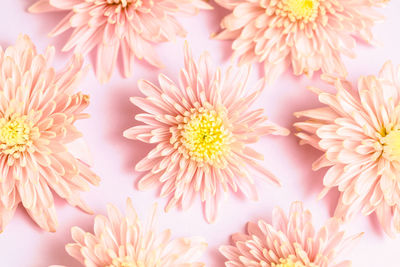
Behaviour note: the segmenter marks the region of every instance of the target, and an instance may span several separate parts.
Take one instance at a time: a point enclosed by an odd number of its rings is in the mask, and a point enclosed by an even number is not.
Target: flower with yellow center
[[[192,113],[187,113],[188,116],[184,117],[184,122],[177,127],[180,131],[180,136],[179,140],[176,136],[171,136],[171,143],[187,158],[200,163],[206,163],[212,165],[220,165],[224,164],[223,158],[229,154],[232,141],[232,135],[226,122],[226,118],[225,111],[219,112],[217,110],[200,108],[199,110],[192,109]],[[176,142],[178,140],[181,142]]]
[[[264,77],[270,83],[274,81],[286,70],[291,69],[295,75],[303,75],[312,76],[314,72],[321,71],[325,74],[334,74],[345,78],[348,74],[341,56],[355,57],[354,49],[356,45],[356,40],[361,39],[373,45],[377,43],[373,37],[372,26],[383,18],[373,8],[382,5],[384,0],[234,0],[216,0],[217,4],[229,10],[229,14],[224,17],[221,22],[221,31],[213,36],[217,39],[224,40],[233,40],[232,45],[233,53],[232,57],[237,58],[240,65],[256,63],[262,63],[264,67]]]
[[[359,211],[368,216],[375,213],[384,231],[394,237],[394,230],[400,233],[400,181],[399,177],[400,169],[400,83],[398,79],[399,67],[395,68],[391,62],[387,62],[377,76],[371,75],[360,77],[354,87],[351,82],[333,77],[325,76],[326,81],[333,85],[338,92],[332,93],[314,87],[310,88],[317,96],[323,107],[294,113],[299,117],[305,117],[304,121],[295,123],[295,127],[301,131],[296,135],[301,139],[301,144],[309,144],[325,153],[313,164],[313,170],[329,167],[323,179],[324,190],[320,194],[320,198],[324,197],[331,189],[336,188],[340,193],[335,213],[335,217],[345,220],[349,220]]]
[[[139,81],[139,88],[147,97],[134,97],[130,100],[145,112],[135,118],[145,124],[132,127],[124,132],[124,137],[158,145],[136,165],[136,171],[146,171],[147,173],[138,183],[139,189],[144,190],[158,184],[161,186],[161,196],[171,198],[166,207],[167,212],[171,207],[182,205],[183,209],[188,208],[197,194],[205,204],[205,215],[208,222],[215,221],[218,208],[218,201],[222,195],[230,190],[236,192],[240,190],[250,199],[257,200],[257,194],[252,172],[257,172],[273,183],[280,184],[277,179],[256,161],[264,159],[262,155],[248,145],[258,141],[261,136],[270,134],[287,135],[287,130],[267,121],[262,109],[249,110],[250,106],[259,95],[265,85],[263,79],[258,82],[253,93],[245,88],[250,72],[249,66],[238,69],[231,66],[223,76],[221,69],[214,70],[208,52],[202,55],[199,63],[195,62],[187,46],[185,46],[185,66],[181,71],[179,86],[175,84],[167,77],[163,75],[159,76],[160,88],[146,80]]]
[[[0,149],[1,153],[13,155],[16,158],[20,157],[20,153],[24,152],[30,149],[32,145],[32,139],[37,138],[39,134],[38,128],[33,126],[33,123],[29,121],[25,115],[13,114],[9,119],[3,118],[0,119]]]
[[[297,21],[301,21],[306,23],[310,21],[314,21],[318,14],[320,0],[282,0],[277,5],[278,9],[276,11],[278,15],[286,16],[293,22]]]
[[[89,103],[89,97],[74,90],[89,68],[83,68],[83,57],[77,54],[73,57],[62,71],[58,71],[51,67],[55,51],[55,47],[48,47],[45,53],[38,54],[35,46],[27,35],[19,35],[16,44],[5,49],[0,47],[0,69],[9,71],[0,71],[0,82],[3,86],[0,91],[0,163],[2,174],[0,178],[0,232],[2,232],[20,204],[29,215],[43,230],[55,232],[57,228],[58,223],[54,201],[54,194],[64,199],[71,205],[80,208],[84,211],[90,213],[90,209],[79,196],[79,192],[89,190],[89,184],[98,184],[99,179],[84,161],[85,150],[70,149],[70,145],[74,147],[82,136],[75,124],[78,120],[87,118],[88,114],[83,112]]]

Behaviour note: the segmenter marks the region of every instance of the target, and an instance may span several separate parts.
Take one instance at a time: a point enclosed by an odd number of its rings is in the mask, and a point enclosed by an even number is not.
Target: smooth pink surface
[[[222,205],[217,222],[211,226],[203,220],[200,200],[187,212],[173,210],[165,215],[161,207],[165,204],[165,199],[157,199],[157,191],[138,192],[135,185],[141,174],[134,171],[134,165],[150,150],[151,146],[122,138],[122,131],[135,124],[134,115],[139,111],[129,101],[129,97],[139,95],[135,82],[142,77],[156,83],[158,73],[164,73],[176,81],[178,72],[183,64],[183,38],[174,43],[164,44],[158,46],[159,55],[167,67],[161,71],[140,62],[136,63],[133,77],[123,80],[117,71],[110,82],[105,85],[100,85],[91,71],[80,88],[91,95],[91,103],[88,110],[92,117],[79,123],[78,127],[83,133],[92,153],[93,169],[102,179],[101,185],[84,194],[84,198],[96,213],[105,213],[107,203],[112,203],[124,210],[127,196],[132,198],[135,207],[143,220],[150,214],[152,204],[156,201],[160,204],[159,215],[159,229],[171,228],[174,236],[202,235],[208,240],[209,248],[203,257],[208,266],[223,266],[224,259],[217,250],[220,245],[227,244],[232,233],[244,230],[246,221],[259,219],[270,220],[273,206],[279,205],[286,211],[293,200],[302,200],[313,213],[315,224],[319,227],[333,212],[337,195],[333,192],[320,202],[315,199],[322,188],[322,177],[325,170],[315,172],[311,171],[311,164],[321,153],[312,148],[299,146],[297,138],[292,134],[288,137],[265,137],[257,145],[258,150],[265,155],[264,164],[282,180],[283,188],[276,188],[258,180],[260,200],[256,203],[239,196],[229,196]],[[56,199],[60,227],[56,233],[47,233],[40,230],[20,207],[10,224],[0,236],[0,266],[14,267],[40,267],[55,264],[70,266],[80,265],[64,251],[64,245],[71,241],[70,228],[77,225],[86,230],[92,230],[93,217],[67,205],[62,199]],[[1,0],[0,44],[4,47],[14,43],[19,33],[29,34],[41,53],[48,44],[55,45],[57,50],[56,65],[61,67],[71,55],[59,52],[68,34],[52,40],[46,36],[64,14],[56,13],[41,15],[32,15],[25,11],[35,0]],[[374,28],[375,36],[384,46],[374,48],[360,43],[356,50],[358,57],[354,59],[344,59],[350,74],[349,79],[354,83],[359,75],[376,74],[386,60],[391,59],[396,65],[400,63],[400,31],[400,2],[394,0],[382,11],[388,19]],[[315,96],[305,89],[309,85],[323,85],[318,79],[297,78],[287,73],[265,91],[254,107],[263,107],[271,120],[294,131],[291,126],[295,120],[293,112],[319,106]],[[352,260],[354,267],[380,266],[395,267],[400,266],[400,237],[394,240],[383,235],[374,216],[366,217],[359,215],[345,227],[349,233],[366,232],[362,239],[346,257]],[[226,12],[218,7],[213,11],[205,11],[196,17],[179,18],[189,33],[187,38],[197,58],[204,50],[209,50],[215,62],[226,66],[229,62],[230,43],[210,40],[208,35],[218,30],[219,22]],[[255,65],[250,85],[254,84],[263,72]]]

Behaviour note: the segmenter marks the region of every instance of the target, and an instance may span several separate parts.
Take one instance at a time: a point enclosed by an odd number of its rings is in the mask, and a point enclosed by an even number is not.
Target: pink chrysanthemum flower
[[[275,208],[272,217],[272,225],[260,219],[257,223],[249,222],[247,226],[247,234],[237,233],[232,236],[233,246],[224,246],[220,247],[220,252],[229,260],[224,263],[228,267],[351,267],[351,261],[345,261],[337,262],[338,255],[362,235],[362,233],[351,237],[344,238],[344,232],[340,231],[339,227],[339,223],[337,219],[331,218],[317,233],[312,222],[312,215],[309,210],[304,210],[301,202],[294,202],[291,206],[289,217],[288,218],[280,208]]]
[[[88,118],[87,114],[82,113],[89,103],[88,95],[73,92],[88,68],[82,69],[83,59],[75,55],[63,71],[56,73],[54,69],[50,67],[55,51],[54,47],[48,47],[44,55],[37,54],[35,47],[29,37],[20,35],[15,46],[9,47],[4,51],[0,48],[0,127],[0,232],[4,228],[13,215],[20,202],[32,218],[42,229],[49,231],[55,231],[57,222],[52,191],[69,202],[72,206],[77,206],[88,212],[89,208],[81,201],[78,192],[88,189],[88,183],[97,184],[99,179],[85,164],[71,154],[67,149],[67,145],[81,137],[81,133],[74,127],[74,122],[79,119]]]
[[[96,216],[94,224],[94,234],[84,231],[77,227],[73,227],[71,231],[75,243],[68,244],[66,247],[68,253],[87,267],[97,267],[101,266],[110,267],[201,267],[205,265],[200,262],[196,262],[208,245],[202,238],[198,237],[171,239],[171,233],[170,229],[158,232],[155,226],[156,204],[149,223],[143,225],[140,221],[133,207],[130,199],[128,198],[126,216],[123,216],[118,209],[111,205],[108,206],[108,217],[100,215]]]
[[[210,5],[201,0],[67,0],[40,0],[28,9],[32,13],[59,11],[69,11],[68,15],[51,31],[50,36],[56,36],[68,30],[73,29],[70,39],[64,46],[63,51],[74,49],[75,53],[88,54],[92,49],[97,48],[96,74],[101,82],[107,82],[110,78],[115,67],[119,51],[121,51],[124,77],[131,75],[134,58],[143,59],[150,64],[159,68],[163,67],[156,54],[152,44],[169,41],[174,41],[177,36],[184,37],[187,33],[175,18],[176,13],[195,15],[199,9],[211,9]]]
[[[324,107],[296,113],[295,115],[309,118],[304,122],[299,122],[294,125],[303,131],[297,134],[303,144],[309,144],[324,152],[324,155],[312,165],[315,170],[324,167],[329,167],[323,181],[325,188],[321,194],[322,198],[332,187],[337,187],[341,193],[335,216],[348,220],[357,211],[362,210],[363,214],[368,215],[375,212],[386,233],[392,236],[392,222],[397,232],[400,232],[400,82],[399,69],[395,71],[389,61],[384,66],[378,77],[373,76],[361,77],[358,82],[358,89],[354,91],[348,82],[339,80],[333,81],[337,91],[336,95],[321,91],[315,88],[311,88],[317,95]]]
[[[353,49],[356,45],[355,37],[360,38],[370,43],[374,43],[371,29],[375,22],[383,18],[376,12],[373,7],[382,5],[385,0],[215,0],[218,4],[233,11],[221,21],[222,31],[214,37],[221,40],[234,39],[232,46],[234,52],[233,56],[239,58],[239,64],[246,64],[254,62],[263,62],[265,75],[269,82],[272,82],[287,69],[291,67],[295,75],[307,74],[311,76],[316,71],[321,70],[325,73],[339,74],[344,77],[347,73],[341,58],[342,54],[351,57],[355,56]]]
[[[138,182],[139,189],[146,189],[153,186],[161,186],[161,196],[170,198],[165,210],[176,205],[186,208],[190,206],[196,195],[200,194],[202,202],[205,202],[205,214],[208,222],[215,221],[219,200],[223,192],[227,192],[229,188],[235,191],[239,190],[252,199],[257,199],[256,188],[249,168],[256,170],[268,181],[279,184],[277,179],[255,161],[262,160],[263,156],[247,145],[256,142],[261,136],[269,134],[287,135],[289,131],[267,121],[262,109],[247,111],[250,106],[260,94],[264,86],[263,80],[259,82],[256,89],[250,93],[245,89],[250,70],[248,66],[237,71],[231,66],[223,77],[219,68],[215,73],[208,53],[202,55],[198,64],[194,60],[188,47],[185,46],[185,68],[181,69],[179,86],[163,75],[159,76],[160,88],[142,79],[138,84],[140,90],[147,98],[135,97],[131,98],[131,102],[146,112],[135,117],[145,125],[132,127],[124,132],[124,137],[158,145],[147,156],[136,165],[136,170],[149,172]]]

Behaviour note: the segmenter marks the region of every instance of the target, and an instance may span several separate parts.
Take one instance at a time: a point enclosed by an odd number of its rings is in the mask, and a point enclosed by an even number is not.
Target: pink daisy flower
[[[171,240],[171,233],[170,229],[158,232],[155,226],[156,208],[155,204],[152,216],[147,224],[143,225],[140,221],[133,207],[130,199],[128,198],[126,216],[123,216],[118,209],[111,205],[107,207],[108,215],[107,217],[100,215],[96,216],[94,224],[94,234],[84,231],[78,227],[72,227],[72,237],[75,242],[66,245],[67,252],[85,266],[90,267],[106,266],[107,267],[199,267],[206,266],[202,263],[196,261],[207,247],[207,243],[200,237],[183,238],[179,238]]]
[[[233,56],[239,58],[239,65],[257,62],[262,62],[264,66],[265,76],[268,81],[272,82],[287,69],[291,68],[295,75],[306,74],[310,76],[316,71],[320,70],[324,73],[334,73],[343,76],[347,74],[346,70],[341,59],[342,54],[351,57],[355,57],[353,50],[356,45],[356,38],[362,39],[369,43],[374,43],[371,29],[374,24],[383,18],[372,8],[381,5],[386,0],[215,0],[218,4],[233,11],[221,21],[222,31],[214,37],[222,40],[233,39],[232,49],[234,50]]]
[[[0,231],[2,231],[13,215],[20,202],[33,220],[43,229],[47,231],[56,231],[57,223],[52,190],[58,195],[68,201],[71,205],[80,207],[87,212],[91,211],[81,200],[78,193],[89,188],[88,183],[98,184],[99,179],[87,166],[68,151],[67,146],[83,135],[74,126],[75,120],[87,118],[89,114],[81,113],[89,104],[89,97],[81,93],[73,93],[87,69],[82,69],[83,59],[76,55],[69,63],[64,70],[58,73],[50,66],[55,52],[54,47],[48,47],[44,55],[37,54],[35,46],[28,37],[20,35],[15,46],[9,47],[4,51],[0,48],[0,127]]]
[[[185,66],[180,73],[179,86],[163,75],[159,76],[160,87],[142,79],[137,85],[146,98],[136,97],[131,98],[131,102],[146,112],[135,116],[137,120],[143,122],[143,125],[135,126],[123,132],[125,137],[157,145],[149,154],[136,165],[136,170],[148,172],[139,182],[138,187],[142,190],[155,186],[161,186],[161,196],[169,198],[166,210],[176,205],[186,208],[190,206],[198,193],[205,204],[205,215],[208,222],[213,222],[216,218],[218,203],[223,192],[241,190],[248,198],[257,199],[256,187],[253,180],[251,170],[256,170],[269,182],[280,184],[276,178],[255,160],[262,160],[263,156],[247,145],[256,142],[261,136],[270,134],[281,135],[288,135],[289,131],[267,121],[262,109],[248,111],[249,107],[258,97],[264,86],[263,80],[259,82],[252,93],[245,89],[250,70],[248,66],[237,71],[231,66],[223,76],[220,69],[214,70],[208,53],[202,55],[198,64],[194,60],[187,45],[185,51]]]
[[[294,115],[306,117],[306,121],[294,124],[303,132],[297,134],[303,144],[309,144],[325,153],[312,165],[315,170],[324,167],[329,167],[323,181],[325,188],[319,197],[323,197],[332,187],[338,187],[340,195],[335,215],[346,220],[360,209],[365,216],[375,212],[383,228],[387,234],[392,235],[392,223],[397,232],[400,232],[400,182],[399,178],[400,170],[400,82],[399,69],[395,70],[389,61],[383,67],[378,77],[373,76],[361,77],[358,82],[356,90],[352,89],[351,84],[345,81],[331,80],[337,91],[335,95],[314,88],[310,89],[317,94],[320,101],[324,106],[320,108],[299,112]]]
[[[304,210],[301,202],[294,202],[291,206],[290,212],[288,218],[280,208],[275,208],[272,215],[272,225],[260,219],[257,223],[249,222],[247,226],[247,234],[237,233],[232,236],[233,246],[221,246],[220,251],[227,259],[224,266],[231,267],[351,267],[351,261],[337,261],[338,255],[362,235],[360,234],[350,237],[344,239],[344,232],[339,229],[339,221],[331,217],[323,228],[316,232],[312,222],[312,215],[309,210]]]
[[[150,64],[159,68],[163,67],[155,52],[153,45],[161,42],[174,41],[177,36],[184,37],[187,33],[174,17],[178,13],[190,15],[195,15],[199,9],[209,9],[213,8],[202,0],[67,0],[39,0],[28,9],[33,13],[59,11],[65,11],[69,12],[51,32],[49,36],[56,36],[72,28],[73,30],[70,38],[62,50],[67,51],[73,49],[77,53],[86,54],[97,47],[96,75],[103,84],[109,80],[115,67],[119,51],[122,55],[123,75],[128,78],[131,74],[134,58],[143,59]]]

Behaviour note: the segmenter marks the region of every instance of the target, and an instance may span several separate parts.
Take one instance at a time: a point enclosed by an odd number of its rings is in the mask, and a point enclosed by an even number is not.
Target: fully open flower
[[[83,59],[79,56],[75,56],[63,71],[57,73],[50,66],[55,51],[54,47],[49,47],[44,55],[37,54],[35,47],[29,37],[20,35],[15,46],[9,47],[4,51],[0,48],[0,186],[0,230],[1,232],[13,215],[17,206],[21,203],[32,218],[42,228],[48,231],[55,231],[57,224],[52,190],[71,204],[89,212],[89,208],[83,203],[79,196],[79,191],[88,190],[88,183],[97,184],[99,179],[87,166],[68,151],[67,145],[81,137],[81,133],[74,127],[74,122],[79,119],[88,118],[87,114],[82,113],[89,103],[89,96],[74,92],[77,86],[87,69],[82,69]]]
[[[249,66],[236,71],[231,66],[223,77],[219,68],[215,73],[208,53],[202,55],[198,65],[194,60],[187,46],[185,46],[185,67],[181,70],[179,87],[164,75],[159,76],[160,88],[147,81],[139,81],[139,88],[146,98],[137,97],[131,98],[132,102],[147,113],[137,115],[136,119],[145,124],[133,127],[124,132],[124,137],[158,145],[147,156],[136,165],[136,170],[149,172],[139,181],[139,189],[145,189],[157,185],[161,186],[161,197],[170,197],[166,209],[179,204],[184,208],[189,207],[198,193],[205,204],[205,213],[208,222],[215,221],[219,200],[223,192],[240,190],[248,197],[257,199],[256,188],[250,170],[257,170],[268,181],[279,184],[278,180],[255,161],[262,160],[263,156],[247,145],[256,142],[264,134],[288,135],[289,131],[267,121],[262,109],[249,111],[248,109],[260,94],[264,86],[263,80],[259,82],[256,89],[250,93],[245,88],[250,71]]]
[[[374,43],[371,29],[375,22],[382,18],[374,9],[374,6],[382,5],[385,0],[215,0],[218,4],[233,11],[221,21],[222,32],[215,36],[219,39],[233,39],[234,57],[239,57],[239,64],[245,64],[255,62],[263,62],[266,79],[272,82],[287,69],[291,67],[295,75],[305,74],[310,75],[319,70],[325,73],[336,73],[343,76],[347,73],[341,59],[341,54],[352,57],[356,56],[352,50],[356,45],[355,37],[360,38],[370,43]]]
[[[96,74],[101,82],[107,82],[110,78],[115,67],[119,51],[122,53],[123,73],[126,77],[131,75],[134,58],[143,59],[152,65],[158,67],[164,66],[159,60],[153,47],[154,43],[173,41],[179,36],[184,37],[187,33],[175,18],[176,13],[195,15],[199,9],[212,9],[209,5],[202,0],[67,0],[38,0],[28,11],[35,13],[41,12],[64,11],[69,12],[52,31],[50,35],[55,36],[73,28],[72,35],[62,50],[67,51],[74,48],[75,53],[87,54],[93,49],[97,48]]]
[[[94,234],[84,231],[76,226],[72,228],[72,236],[75,242],[67,245],[66,249],[69,254],[87,267],[96,267],[100,266],[111,267],[201,267],[205,264],[196,261],[207,247],[207,245],[201,237],[179,238],[171,240],[171,231],[169,230],[158,232],[155,226],[156,205],[150,220],[147,224],[142,224],[139,219],[133,207],[130,199],[128,198],[126,216],[123,216],[118,209],[111,205],[108,206],[108,217],[100,215],[96,216],[94,224]]]
[[[399,68],[395,71],[390,61],[384,65],[378,77],[373,76],[361,77],[358,82],[358,89],[354,90],[349,82],[337,80],[333,81],[337,91],[336,95],[312,88],[317,95],[324,107],[296,113],[295,115],[309,118],[304,122],[299,122],[294,125],[303,131],[297,134],[301,139],[301,143],[309,144],[324,152],[323,156],[314,163],[313,169],[329,167],[323,181],[325,188],[320,197],[336,186],[341,193],[336,212],[336,216],[346,219],[350,218],[353,213],[360,210],[366,215],[376,212],[378,218],[386,233],[392,234],[392,221],[397,232],[400,232],[400,86]]]
[[[247,226],[247,234],[237,233],[232,236],[233,246],[222,246],[219,251],[229,260],[224,263],[228,267],[351,267],[351,261],[338,261],[339,253],[345,249],[361,236],[361,234],[346,238],[344,238],[344,232],[340,231],[338,220],[333,218],[328,221],[325,226],[318,231],[314,228],[310,211],[304,210],[301,202],[294,202],[291,206],[290,212],[288,218],[280,208],[276,208],[273,212],[271,225],[260,219],[257,223],[249,222]]]

